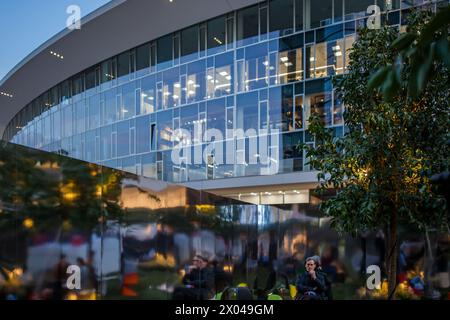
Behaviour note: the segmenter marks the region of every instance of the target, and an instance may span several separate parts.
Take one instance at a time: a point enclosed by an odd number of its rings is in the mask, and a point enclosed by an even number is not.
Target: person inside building
[[[179,287],[174,290],[173,297],[174,300],[206,300],[212,298],[213,294],[214,280],[214,276],[213,272],[208,265],[208,259],[201,255],[195,255],[192,261],[192,265],[190,266],[188,271],[183,278],[184,287]]]

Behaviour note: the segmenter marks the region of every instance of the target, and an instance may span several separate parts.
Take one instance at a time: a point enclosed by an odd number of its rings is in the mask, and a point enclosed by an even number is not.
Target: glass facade
[[[294,298],[288,285],[294,285],[298,274],[304,271],[304,258],[317,254],[321,256],[323,269],[332,284],[331,288],[334,299],[365,299],[366,267],[375,264],[382,266],[385,259],[384,232],[365,233],[358,237],[338,233],[330,227],[330,219],[322,216],[316,205],[322,200],[307,193],[265,194],[241,194],[238,201],[146,178],[132,174],[41,151],[7,143],[0,143],[0,175],[2,182],[0,225],[0,300],[18,300],[171,299],[176,288],[182,286],[182,280],[196,253],[210,259],[214,283],[211,287],[211,294],[220,293],[226,286],[235,287],[245,282],[255,293],[255,298],[268,299],[262,295],[267,290],[281,290],[280,283],[287,285],[278,293],[287,300]],[[405,226],[399,234],[399,272],[404,278],[421,274],[433,265],[434,288],[448,294],[448,235],[429,230],[426,236]],[[163,159],[146,152],[141,161],[145,175],[157,177],[158,163]],[[80,289],[71,289],[67,285],[69,265],[80,267]],[[125,157],[122,162],[127,171],[132,171],[136,164],[135,157]],[[284,206],[272,206],[280,197],[284,199]],[[298,131],[284,137],[297,141]],[[296,152],[287,148],[282,151],[293,158]],[[431,252],[436,259],[429,262]]]
[[[380,5],[383,10],[383,19],[395,27],[401,28],[403,8],[409,8],[405,1],[391,0],[389,8],[380,0],[355,1],[351,0],[270,0],[218,17],[165,36],[102,62],[61,83],[33,101],[15,116],[7,128],[4,138],[13,142],[124,170],[176,182],[256,175],[260,172],[254,158],[261,154],[274,152],[278,155],[280,164],[275,173],[309,170],[302,152],[293,151],[299,142],[309,142],[307,121],[311,113],[318,113],[327,126],[336,128],[335,132],[342,132],[344,107],[332,87],[330,77],[344,73],[349,61],[349,51],[357,36],[357,27],[365,24],[368,14],[366,10],[370,4]],[[171,160],[171,152],[182,142],[174,135],[181,128],[190,136],[183,140],[193,152],[207,153],[202,162],[188,161],[175,165]],[[205,137],[194,132],[197,126],[203,130],[214,129],[222,135],[213,142],[226,156],[222,159],[209,149]],[[277,148],[270,144],[251,150],[251,135],[259,136],[268,135],[270,141],[278,141]],[[236,137],[235,132],[240,129],[249,133],[249,137]],[[230,155],[235,157],[231,163],[224,159]]]

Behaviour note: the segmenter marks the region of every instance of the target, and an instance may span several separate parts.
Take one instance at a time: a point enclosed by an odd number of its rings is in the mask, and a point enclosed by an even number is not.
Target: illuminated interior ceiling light
[[[193,80],[188,80],[188,84],[191,85],[195,83]]]
[[[212,80],[214,78],[210,75],[208,75],[207,78],[208,80]]]
[[[289,67],[294,65],[290,62],[288,62],[284,64],[286,65],[284,66]]]
[[[269,62],[267,60],[263,62],[264,67],[265,66],[268,66],[269,64]]]
[[[182,86],[178,83],[176,83],[175,82],[174,87],[179,88]]]
[[[315,58],[314,57],[310,57],[310,62],[314,62],[315,60]]]
[[[230,75],[228,76],[226,76],[226,80],[229,80],[229,82],[232,78]]]
[[[173,95],[174,100],[175,99],[178,99],[180,97],[177,95]]]
[[[224,77],[228,75],[229,74],[225,71],[221,71],[219,74]]]
[[[338,57],[342,56],[342,52],[341,51],[337,51],[336,53],[335,51],[335,56]]]
[[[288,58],[286,57],[282,57],[279,59],[283,62],[287,62],[288,60]]]
[[[224,43],[216,37],[212,38],[219,44],[221,45]]]
[[[0,92],[1,95],[4,96],[8,97],[9,98],[13,98],[13,95],[9,93],[4,92]]]
[[[335,45],[337,46],[333,46],[332,49],[334,51],[340,51],[340,49],[341,49],[339,45]]]

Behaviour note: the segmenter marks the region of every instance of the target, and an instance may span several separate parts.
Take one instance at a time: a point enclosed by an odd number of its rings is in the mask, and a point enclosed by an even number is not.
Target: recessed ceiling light
[[[60,59],[64,59],[64,56],[60,54],[53,51],[50,51],[50,54]]]
[[[4,96],[5,96],[9,98],[13,98],[13,95],[9,93],[5,92],[0,92],[1,95]]]

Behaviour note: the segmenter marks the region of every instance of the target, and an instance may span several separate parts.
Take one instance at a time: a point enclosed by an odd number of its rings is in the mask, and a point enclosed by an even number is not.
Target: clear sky
[[[18,63],[35,49],[66,27],[66,22],[69,16],[66,11],[70,5],[78,5],[81,9],[81,15],[85,16],[94,10],[111,1],[109,0],[0,0],[0,80]]]

